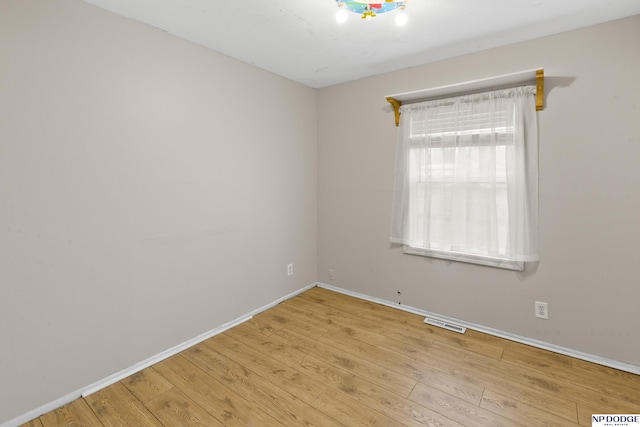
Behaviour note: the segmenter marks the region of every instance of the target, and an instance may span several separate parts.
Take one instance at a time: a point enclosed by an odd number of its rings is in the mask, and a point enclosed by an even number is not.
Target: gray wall
[[[178,39],[156,29],[109,13],[78,0],[1,0],[0,27],[0,424],[276,300],[316,281],[317,91]],[[286,277],[286,263],[295,264],[295,275]]]
[[[630,364],[640,365],[638,249],[640,242],[640,58],[640,15],[635,17],[336,86],[319,90],[318,281],[388,300],[394,300],[399,289],[404,304],[492,328]],[[546,109],[539,113],[540,154],[540,202],[541,262],[522,273],[402,254],[402,248],[389,245],[389,236],[396,130],[385,96],[531,69],[544,67],[548,94]],[[534,300],[549,302],[550,320],[534,319]],[[329,280],[328,269],[335,269],[335,280]]]

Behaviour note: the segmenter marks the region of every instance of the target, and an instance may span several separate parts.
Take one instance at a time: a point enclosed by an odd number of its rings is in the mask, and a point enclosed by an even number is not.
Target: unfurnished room
[[[566,0],[296,0],[251,1],[179,0],[0,0],[0,427],[100,426],[640,426],[640,47],[640,0]]]

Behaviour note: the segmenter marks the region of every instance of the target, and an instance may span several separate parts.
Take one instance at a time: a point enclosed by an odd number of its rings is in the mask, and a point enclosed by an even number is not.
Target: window
[[[406,105],[400,108],[402,116],[398,145],[391,242],[403,244],[407,253],[523,270],[525,262],[537,261],[537,128],[535,108],[535,86],[522,87]]]

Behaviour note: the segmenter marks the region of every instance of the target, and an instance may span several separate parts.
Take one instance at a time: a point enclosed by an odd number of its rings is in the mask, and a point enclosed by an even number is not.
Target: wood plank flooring
[[[422,317],[319,288],[314,288],[256,316],[251,320],[87,397],[73,402],[24,425],[31,427],[70,426],[356,426],[591,426],[591,413],[640,413],[640,376],[619,371],[469,330],[463,335],[426,325]]]

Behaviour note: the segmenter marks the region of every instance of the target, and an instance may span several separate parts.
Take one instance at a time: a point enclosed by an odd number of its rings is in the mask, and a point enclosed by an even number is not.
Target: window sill
[[[485,257],[453,252],[436,251],[404,245],[403,247],[404,253],[414,255],[425,256],[453,261],[470,263],[494,267],[518,271],[524,271],[524,262],[515,261],[499,258]]]

